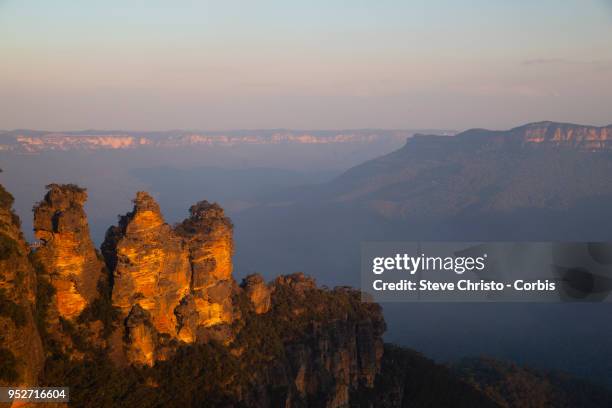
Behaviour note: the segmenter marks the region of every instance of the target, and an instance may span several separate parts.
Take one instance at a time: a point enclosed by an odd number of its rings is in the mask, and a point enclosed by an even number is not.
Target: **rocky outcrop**
[[[177,314],[182,320],[178,336],[185,341],[193,340],[200,336],[206,337],[210,335],[224,342],[228,340],[228,326],[234,321],[234,308],[232,302],[232,295],[236,285],[232,277],[233,233],[233,225],[220,206],[206,201],[202,201],[189,208],[190,216],[176,227],[176,232],[184,241],[188,249],[191,274],[190,288],[191,296],[187,298]],[[215,327],[212,331],[207,329]]]
[[[153,365],[156,360],[157,337],[157,333],[154,327],[152,326],[150,313],[142,308],[138,303],[132,307],[128,316],[125,321],[126,331],[126,341],[127,357],[130,362],[137,365]]]
[[[159,206],[151,196],[144,192],[139,192],[135,198],[133,211],[121,217],[118,225],[108,229],[102,252],[113,275],[112,303],[121,310],[122,317],[139,317],[126,321],[124,328],[128,342],[128,356],[134,357],[131,361],[150,365],[154,360],[155,350],[150,351],[152,338],[151,329],[156,333],[188,343],[213,339],[226,343],[232,337],[231,326],[235,316],[231,297],[237,287],[232,277],[231,257],[233,252],[232,225],[218,205],[201,202],[191,207],[189,217],[174,229],[164,221]],[[140,347],[144,350],[141,355],[134,351]]]
[[[119,225],[109,229],[103,248],[103,253],[113,274],[112,303],[122,311],[122,346],[125,357],[131,364],[153,366],[162,359],[181,365],[177,345],[195,343],[206,345],[212,340],[225,347],[221,352],[227,354],[225,363],[252,377],[246,384],[238,380],[242,375],[231,376],[226,386],[236,400],[254,406],[269,406],[280,397],[275,392],[254,396],[262,386],[285,390],[281,397],[284,406],[298,406],[324,400],[324,407],[339,407],[347,405],[352,392],[363,387],[371,388],[380,369],[384,321],[377,305],[361,303],[359,292],[343,288],[331,291],[318,288],[314,280],[302,274],[283,276],[268,285],[259,274],[248,276],[239,287],[232,278],[233,226],[219,205],[203,201],[191,207],[189,217],[174,228],[165,223],[158,205],[150,195],[140,192],[135,198],[133,211],[120,218]]]
[[[112,305],[119,309],[122,322],[118,330],[123,332],[121,337],[126,344],[114,344],[115,353],[123,350],[130,363],[142,365],[152,365],[156,359],[158,344],[157,340],[160,333],[172,337],[176,336],[177,326],[176,308],[189,293],[191,275],[187,250],[182,241],[164,220],[158,205],[151,196],[144,192],[138,192],[134,201],[134,210],[119,218],[119,225],[109,228],[102,249],[107,265],[112,274]]]
[[[86,190],[73,185],[64,185],[52,184],[47,187],[48,191],[43,200],[34,207],[34,227],[35,235],[40,244],[37,250],[37,257],[43,263],[48,274],[52,285],[55,289],[55,296],[53,308],[59,317],[69,320],[75,320],[87,306],[92,304],[99,295],[98,288],[101,279],[107,279],[103,274],[103,268],[104,264],[98,257],[89,233],[88,221],[83,206],[87,198]]]
[[[42,368],[44,358],[44,354],[41,340],[35,320],[37,285],[37,277],[34,269],[28,259],[29,248],[21,233],[19,219],[11,209],[13,197],[0,185],[0,386],[13,385],[23,385],[32,386],[37,384],[39,374]]]
[[[242,361],[250,361],[254,352],[264,360],[260,364],[263,370],[259,375],[258,382],[277,392],[255,398],[247,393],[245,400],[246,405],[257,407],[276,406],[291,407],[312,406],[333,408],[350,406],[351,395],[361,389],[373,389],[376,376],[380,373],[383,349],[382,334],[386,328],[379,305],[371,303],[362,303],[360,292],[346,288],[326,289],[317,287],[315,280],[300,273],[279,277],[269,285],[270,301],[269,310],[265,313],[257,313],[258,302],[252,302],[252,295],[264,284],[259,276],[251,276],[243,281],[244,295],[250,301],[254,314],[245,313],[247,320],[241,336],[247,336],[247,344],[241,357]],[[251,326],[267,328],[261,332],[253,331]],[[279,349],[270,348],[274,344],[280,344]]]
[[[121,310],[123,316],[127,316],[136,305],[149,313],[151,323],[159,333],[176,334],[176,318],[174,310],[181,300],[189,293],[190,281],[190,270],[187,251],[182,241],[164,220],[157,204],[151,196],[144,192],[139,192],[134,200],[133,211],[120,218],[119,225],[109,229],[102,250],[113,276],[112,303]]]
[[[271,291],[261,275],[257,274],[253,274],[246,277],[243,281],[241,285],[247,296],[253,305],[255,313],[259,314],[268,312],[271,306]]]

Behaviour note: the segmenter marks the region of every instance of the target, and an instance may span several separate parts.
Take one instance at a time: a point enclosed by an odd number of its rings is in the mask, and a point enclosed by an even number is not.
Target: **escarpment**
[[[22,235],[19,219],[12,209],[13,197],[0,184],[0,386],[13,385],[20,385],[31,386],[36,385],[44,360],[44,354],[41,340],[36,322],[37,277],[34,269],[28,258],[29,248]]]
[[[578,125],[550,122],[541,122],[529,124],[510,131],[522,139],[524,143],[531,144],[540,144],[552,146],[560,146],[583,150],[609,150],[612,146],[612,126],[601,127]]]

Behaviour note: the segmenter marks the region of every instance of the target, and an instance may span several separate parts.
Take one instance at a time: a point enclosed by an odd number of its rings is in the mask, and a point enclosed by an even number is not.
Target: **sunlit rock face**
[[[139,192],[134,200],[134,210],[121,218],[118,226],[109,228],[102,250],[107,260],[107,265],[112,268],[113,278],[112,302],[126,317],[136,305],[149,313],[151,322],[158,332],[174,335],[176,330],[176,318],[174,310],[182,298],[189,293],[191,274],[187,251],[182,241],[164,221],[158,205],[151,196],[144,192]]]
[[[150,195],[140,191],[135,198],[133,211],[121,217],[118,225],[109,229],[102,247],[102,251],[113,277],[112,302],[127,319],[124,326],[128,359],[136,363],[150,365],[160,354],[159,345],[151,333],[164,334],[165,338],[176,339],[186,343],[205,342],[213,339],[226,344],[233,338],[231,324],[235,317],[232,299],[237,287],[232,277],[232,255],[233,251],[232,224],[218,205],[201,202],[191,207],[190,216],[174,229],[165,222],[158,205]],[[137,325],[132,316],[139,316]]]
[[[520,128],[520,132],[525,143],[543,144],[547,145],[569,147],[586,150],[603,150],[612,148],[612,126],[604,127],[585,126],[548,122],[541,122],[528,125]]]
[[[55,308],[59,317],[73,321],[98,295],[98,284],[103,275],[103,263],[98,257],[89,232],[88,222],[83,207],[87,197],[86,191],[74,185],[63,185],[54,184],[47,186],[48,191],[43,200],[34,207],[34,228],[36,239],[40,241],[40,246],[37,255],[44,264],[52,284],[56,291],[55,300]]]
[[[177,233],[185,239],[189,249],[190,259],[193,269],[193,276],[192,287],[195,291],[209,287],[211,283],[221,280],[228,280],[232,278],[233,232],[233,226],[230,219],[226,217],[223,210],[218,204],[202,201],[189,208],[190,216],[176,227]]]
[[[253,305],[256,314],[260,314],[268,312],[271,306],[271,291],[261,275],[257,274],[253,274],[246,277],[243,281],[241,285],[249,299]]]
[[[234,318],[234,308],[232,302],[232,294],[236,285],[232,277],[233,233],[233,225],[220,206],[206,201],[202,201],[190,207],[190,216],[176,227],[176,231],[184,240],[189,252],[189,258],[192,272],[191,281],[191,297],[185,300],[184,306],[180,311],[180,315],[184,316],[184,310],[188,311],[186,315],[192,315],[191,324],[182,324],[181,331],[186,336],[192,336],[201,329],[223,324],[230,325]],[[194,321],[193,311],[198,315]],[[194,328],[193,321],[198,322]]]
[[[128,360],[133,364],[138,365],[145,365],[150,366],[154,364],[156,357],[157,334],[150,321],[150,313],[142,308],[137,303],[130,311],[125,323],[127,330],[126,343],[126,352]]]
[[[470,129],[457,135],[456,140],[464,141],[469,140],[490,146],[552,147],[561,148],[566,148],[583,151],[609,151],[612,147],[612,125],[601,127],[544,121],[524,125],[507,130],[497,131],[482,129]]]
[[[36,297],[37,276],[28,259],[29,248],[21,233],[19,219],[11,209],[13,197],[0,185],[0,359],[2,366],[0,373],[0,386],[15,385],[33,386],[37,384],[37,380],[44,361],[44,353],[40,337],[34,319],[34,312]]]

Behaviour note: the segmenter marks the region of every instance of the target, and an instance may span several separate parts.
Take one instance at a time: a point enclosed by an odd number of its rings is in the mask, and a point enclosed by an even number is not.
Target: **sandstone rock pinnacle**
[[[55,306],[60,317],[73,321],[98,295],[98,284],[101,278],[104,264],[98,257],[89,233],[88,221],[84,211],[83,206],[87,198],[86,190],[74,185],[51,184],[47,187],[48,191],[43,200],[34,207],[34,229],[36,238],[40,241],[40,247],[37,252],[40,260],[44,262],[47,271],[50,277],[50,281],[56,291]]]
[[[165,222],[158,205],[147,192],[137,192],[132,212],[120,217],[119,224],[108,230],[102,251],[113,277],[112,304],[119,308],[126,321],[124,326],[128,359],[139,364],[151,365],[159,351],[156,336],[160,334],[188,343],[213,339],[226,343],[232,338],[231,325],[234,319],[234,307],[231,296],[237,287],[232,277],[232,255],[233,251],[232,224],[218,205],[203,201],[191,207],[190,216],[174,229]]]
[[[157,204],[151,196],[144,192],[138,192],[134,202],[133,211],[120,218],[118,226],[111,227],[107,232],[102,251],[113,274],[112,304],[121,310],[123,315],[127,316],[135,305],[149,312],[152,324],[158,332],[174,335],[176,330],[176,318],[174,310],[181,300],[189,291],[191,273],[187,254],[182,241],[164,220]]]

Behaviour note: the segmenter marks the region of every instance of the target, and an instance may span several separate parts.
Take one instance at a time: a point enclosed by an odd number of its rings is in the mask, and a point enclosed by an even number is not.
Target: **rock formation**
[[[271,291],[261,275],[257,274],[253,274],[246,277],[240,286],[245,290],[246,294],[253,305],[256,313],[259,314],[268,312],[271,306]]]
[[[249,276],[243,283],[244,290],[243,295],[251,301],[255,313],[247,319],[266,328],[263,332],[252,332],[248,321],[243,334],[248,335],[243,360],[249,361],[255,353],[270,363],[259,363],[263,369],[258,380],[273,390],[284,390],[279,393],[254,396],[246,394],[246,406],[264,407],[269,406],[301,407],[312,406],[335,408],[348,406],[351,401],[350,395],[362,389],[373,389],[376,375],[380,372],[383,349],[382,334],[386,328],[380,308],[377,304],[361,302],[360,291],[344,288],[330,290],[318,288],[314,280],[301,273],[279,277],[270,284],[269,292],[260,276]],[[261,305],[265,305],[269,310],[262,314]],[[280,349],[275,349],[272,344],[281,344]],[[257,299],[266,299],[263,303]]]
[[[315,281],[300,274],[277,278],[274,283],[274,291],[279,293],[287,290],[292,294],[298,305],[297,313],[304,313],[302,309],[304,303],[316,302],[316,298],[323,296],[324,301],[314,305],[314,310],[304,314],[309,317],[313,311],[329,313],[331,319],[312,326],[312,342],[297,341],[289,350],[294,351],[287,354],[292,361],[292,367],[297,367],[297,374],[294,382],[299,395],[307,396],[325,383],[325,376],[329,375],[334,379],[333,384],[327,392],[329,396],[325,407],[339,407],[349,405],[349,393],[362,387],[373,388],[376,375],[380,372],[380,364],[383,352],[382,335],[386,328],[380,307],[376,304],[361,304],[359,291],[342,288],[338,288],[328,294],[315,286]],[[332,312],[322,310],[334,304],[339,308]]]
[[[144,192],[139,192],[134,200],[134,210],[121,218],[118,225],[109,229],[102,250],[113,276],[112,303],[122,311],[122,315],[127,316],[135,305],[150,313],[151,322],[158,332],[174,335],[176,330],[176,317],[173,311],[182,298],[189,294],[190,272],[187,252],[182,241],[165,222],[158,206],[151,196]]]
[[[142,308],[138,303],[132,307],[128,316],[125,322],[126,329],[127,355],[128,360],[133,364],[140,365],[145,365],[152,366],[157,359],[157,332],[150,322],[151,318],[150,313]]]
[[[102,251],[113,276],[112,303],[121,310],[121,315],[128,318],[125,326],[128,351],[128,356],[137,356],[131,361],[151,365],[157,352],[148,350],[157,334],[163,334],[186,343],[215,339],[226,343],[231,337],[231,324],[234,318],[232,294],[236,286],[232,276],[232,224],[218,205],[201,202],[191,207],[189,217],[174,229],[164,221],[158,205],[150,195],[140,191],[135,198],[133,211],[120,218],[119,224],[108,230]],[[139,347],[147,350],[140,354],[133,351]]]
[[[99,296],[98,287],[100,280],[106,278],[102,273],[104,264],[98,257],[89,233],[88,222],[83,207],[88,195],[85,190],[74,185],[64,185],[52,184],[47,187],[48,191],[43,200],[34,207],[34,227],[35,235],[40,243],[37,253],[38,258],[43,262],[51,283],[55,289],[54,310],[59,317],[69,320],[75,320],[87,306],[91,304]]]
[[[11,208],[13,201],[12,197],[0,184],[0,386],[11,385],[36,385],[43,364],[44,354],[40,336],[35,321],[37,285],[37,277],[34,269],[28,259],[29,249],[21,233],[19,219],[13,212]]]
[[[183,239],[188,249],[191,269],[191,296],[184,301],[177,313],[182,320],[178,336],[185,341],[193,341],[199,334],[204,336],[211,335],[222,341],[227,341],[228,337],[227,329],[234,319],[234,308],[232,302],[232,294],[236,285],[232,277],[233,233],[233,225],[220,206],[203,201],[193,205],[190,209],[190,216],[176,227],[176,231]],[[213,327],[217,328],[212,331],[208,329]]]

